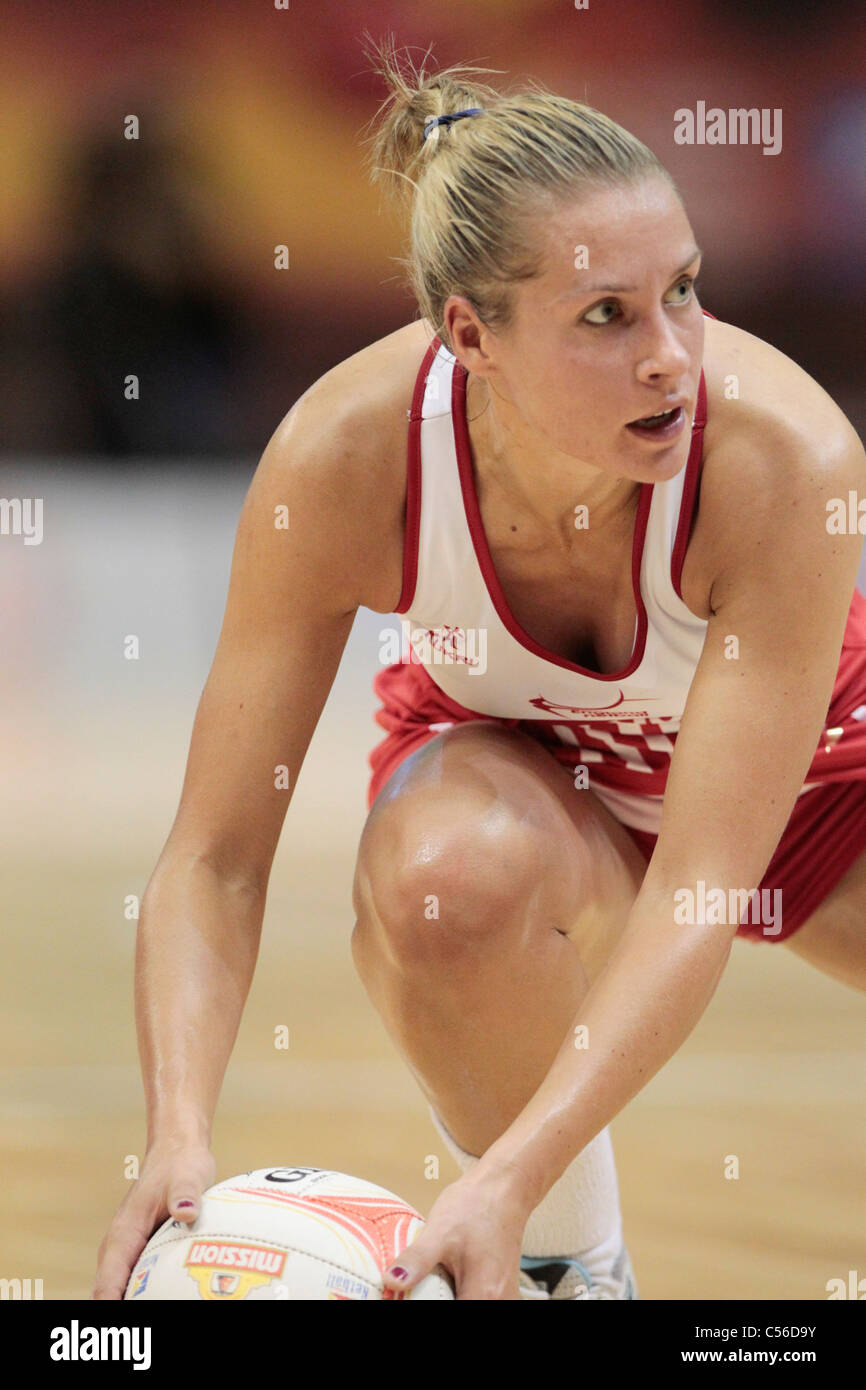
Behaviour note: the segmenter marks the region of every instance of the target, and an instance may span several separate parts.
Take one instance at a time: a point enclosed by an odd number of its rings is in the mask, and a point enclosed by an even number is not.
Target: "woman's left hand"
[[[384,1288],[405,1293],[440,1264],[453,1276],[458,1300],[519,1300],[519,1265],[524,1229],[530,1213],[521,1194],[519,1176],[507,1169],[488,1174],[479,1173],[479,1164],[440,1193],[421,1232],[399,1255],[384,1277]],[[394,1276],[392,1270],[405,1270],[405,1277]]]

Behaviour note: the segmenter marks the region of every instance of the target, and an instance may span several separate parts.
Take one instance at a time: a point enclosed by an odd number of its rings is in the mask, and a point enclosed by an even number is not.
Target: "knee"
[[[549,877],[544,838],[538,827],[527,823],[499,802],[477,810],[457,809],[452,800],[446,809],[420,798],[408,804],[397,797],[369,819],[360,844],[355,882],[356,934],[374,933],[394,964],[408,965],[471,950],[474,945],[513,926],[517,918],[525,920]]]

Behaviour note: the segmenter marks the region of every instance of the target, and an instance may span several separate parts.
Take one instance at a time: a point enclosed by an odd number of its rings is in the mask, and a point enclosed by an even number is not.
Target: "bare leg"
[[[385,786],[370,813],[360,842],[354,893],[357,920],[351,943],[357,970],[388,1031],[432,1105],[459,1144],[470,1153],[482,1154],[513,1120],[543,1080],[588,989],[622,931],[646,864],[628,835],[589,790],[576,790],[568,774],[528,736],[479,721],[447,731],[407,759]]]

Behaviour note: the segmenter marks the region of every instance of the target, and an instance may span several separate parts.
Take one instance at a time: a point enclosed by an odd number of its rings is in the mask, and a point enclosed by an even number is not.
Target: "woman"
[[[287,766],[293,788],[359,605],[401,616],[403,649],[376,678],[386,736],[372,756],[371,810],[358,847],[353,958],[373,1002],[427,1097],[436,1127],[462,1167],[385,1283],[406,1291],[439,1262],[453,1273],[460,1299],[634,1298],[607,1125],[687,1038],[714,993],[737,934],[784,944],[838,979],[866,988],[866,603],[854,589],[861,537],[828,525],[836,500],[866,491],[866,459],[853,428],[819,386],[773,347],[704,314],[694,292],[701,257],[673,181],[640,141],[591,108],[537,90],[501,97],[467,68],[420,74],[383,47],[379,64],[391,87],[373,146],[376,173],[413,193],[411,271],[423,317],[330,370],[292,409],[266,448],[241,514],[223,631],[196,718],[179,813],[146,893],[138,934],[137,1010],[149,1119],[147,1159],[101,1247],[95,1297],[118,1298],[145,1239],[166,1215],[189,1222],[216,1170],[208,1145],[213,1112],[253,972],[270,867],[289,798],[273,769]]]

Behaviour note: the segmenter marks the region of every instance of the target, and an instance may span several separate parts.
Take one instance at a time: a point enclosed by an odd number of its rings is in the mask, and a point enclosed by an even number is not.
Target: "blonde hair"
[[[534,220],[558,200],[590,186],[621,184],[651,173],[674,182],[653,153],[631,133],[592,107],[555,94],[537,85],[506,95],[478,79],[496,70],[463,65],[427,72],[429,50],[416,68],[407,49],[396,50],[392,36],[376,42],[367,37],[367,55],[390,91],[371,122],[371,178],[411,205],[411,256],[404,262],[420,309],[446,345],[451,347],[443,321],[444,304],[453,293],[469,299],[481,320],[495,330],[507,327],[513,311],[511,285],[541,273],[543,256]],[[433,127],[425,140],[424,127],[433,118],[477,106],[484,114]]]

